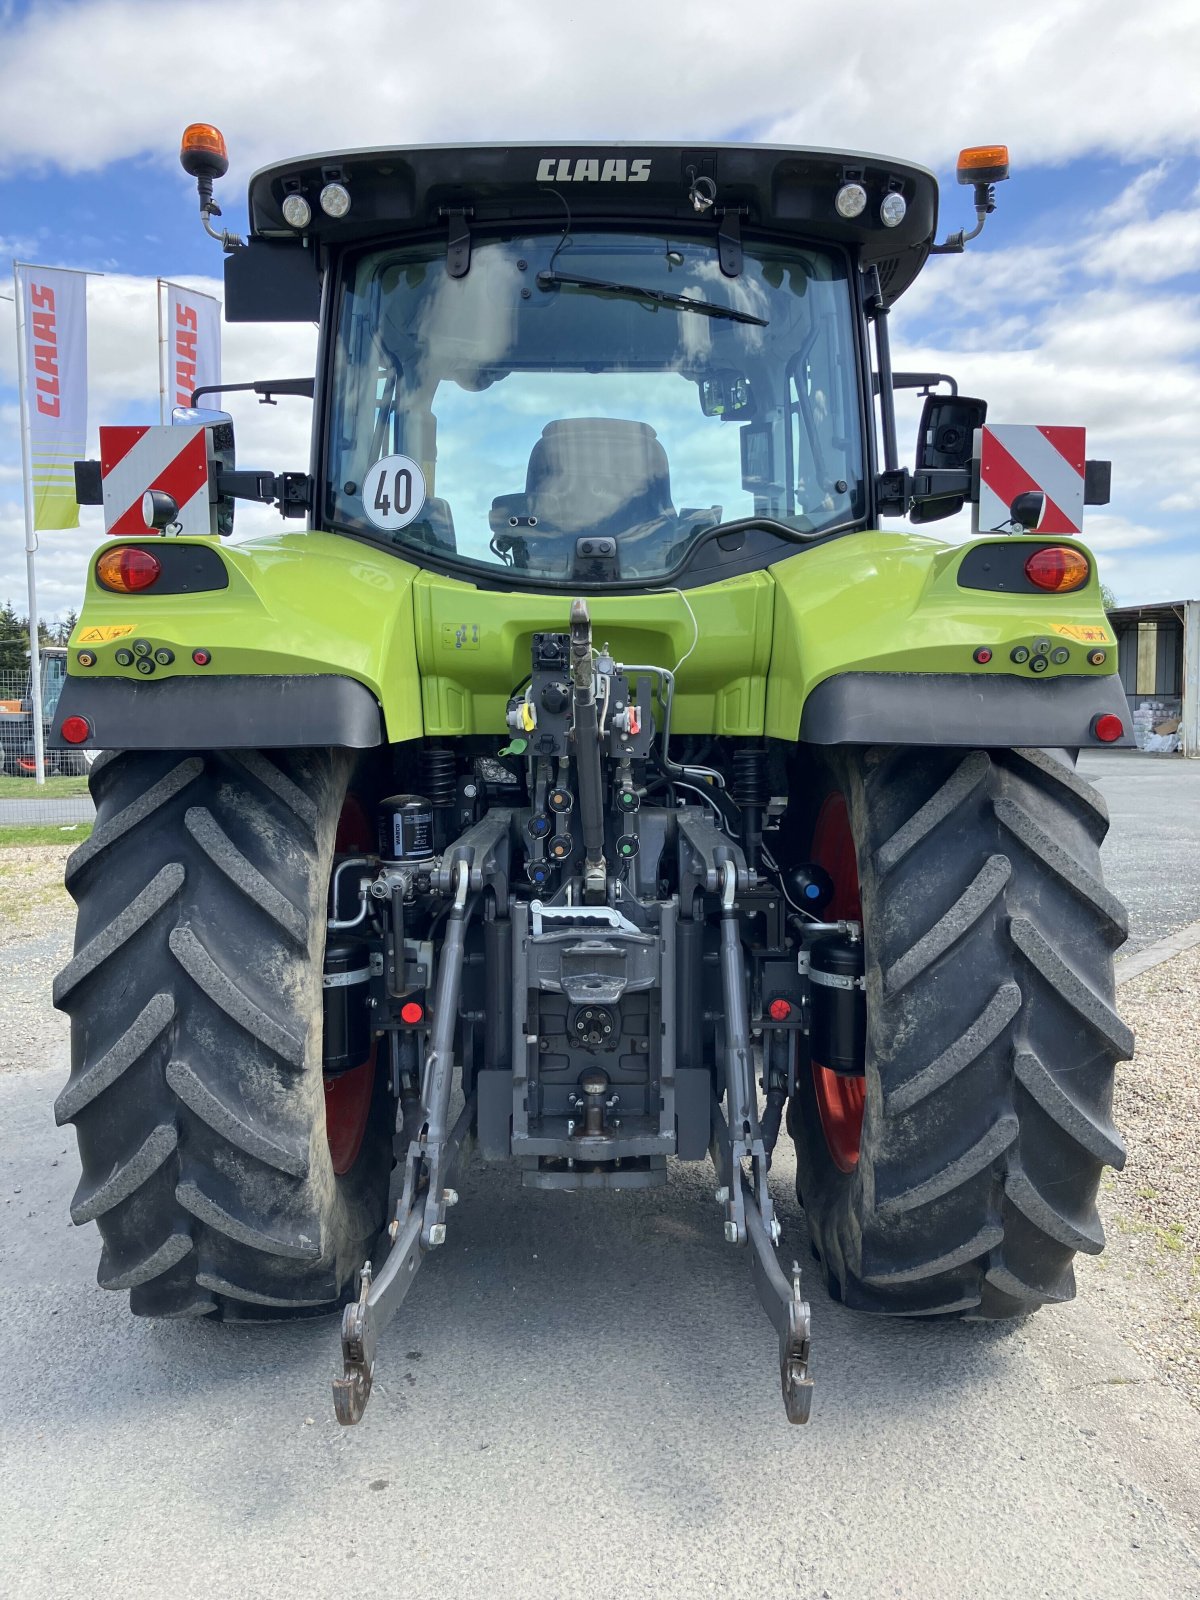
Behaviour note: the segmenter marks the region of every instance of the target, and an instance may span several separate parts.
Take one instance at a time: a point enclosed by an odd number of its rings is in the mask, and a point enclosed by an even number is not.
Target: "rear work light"
[[[1035,551],[1025,560],[1024,568],[1027,578],[1037,587],[1047,591],[1060,593],[1076,590],[1086,583],[1090,575],[1090,564],[1082,553],[1071,547],[1048,546]]]
[[[104,551],[97,560],[95,570],[96,581],[106,589],[120,593],[134,593],[152,586],[161,575],[161,563],[152,553],[135,546],[115,546]]]

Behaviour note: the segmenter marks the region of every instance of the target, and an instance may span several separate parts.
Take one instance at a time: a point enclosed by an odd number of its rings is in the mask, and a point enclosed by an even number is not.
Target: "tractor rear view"
[[[313,448],[307,473],[239,470],[226,413],[183,409],[161,444],[207,437],[211,531],[182,536],[172,498],[146,483],[146,537],[109,542],[93,561],[81,625],[53,726],[60,747],[96,745],[96,830],[67,866],[79,913],[76,947],[54,996],[72,1018],[73,1066],[56,1113],[76,1126],[83,1171],[71,1214],[101,1229],[100,1280],[144,1315],[262,1319],[343,1307],[337,1417],[356,1423],[369,1398],[379,1337],[454,1222],[455,1176],[470,1149],[546,1190],[640,1189],[669,1182],[672,1160],[714,1162],[717,1215],[775,1328],[787,1417],[810,1414],[810,1310],[767,1176],[781,1136],[795,1142],[798,1200],[828,1291],[851,1307],[889,1315],[1004,1320],[1071,1297],[1073,1255],[1103,1247],[1095,1200],[1101,1169],[1124,1158],[1109,1116],[1114,1065],[1132,1046],[1114,1008],[1112,957],[1126,922],[1101,879],[1104,802],[1074,771],[1077,750],[1125,740],[1127,714],[1093,560],[1047,496],[1025,489],[995,527],[961,543],[879,526],[883,516],[930,522],[981,498],[976,442],[987,408],[938,375],[892,373],[886,312],[936,249],[937,205],[933,175],[888,157],[738,146],[413,149],[317,156],[262,170],[251,180],[249,242],[213,228],[224,141],[200,124],[183,141],[206,228],[224,242],[229,319],[320,321],[316,378],[255,383],[258,393],[313,396]],[[306,527],[226,544],[237,498],[272,502]],[[927,390],[915,472],[898,467],[893,391]],[[992,146],[959,158],[982,227],[1008,156]],[[1079,460],[1080,499],[1104,472]],[[95,472],[79,464],[80,496],[95,498]]]

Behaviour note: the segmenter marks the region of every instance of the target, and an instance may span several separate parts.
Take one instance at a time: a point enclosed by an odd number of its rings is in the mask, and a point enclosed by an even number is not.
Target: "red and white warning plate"
[[[1045,496],[1042,516],[1035,531],[1040,534],[1077,535],[1082,531],[1085,477],[1085,429],[1081,427],[1018,425],[983,426],[980,450],[980,481],[976,533],[1006,528],[1011,521],[1011,502],[1019,495],[1033,490]]]
[[[142,498],[148,489],[161,490],[171,495],[179,508],[178,521],[181,533],[210,535],[213,531],[209,489],[208,429],[202,427],[149,426],[106,426],[99,429],[105,529],[111,535],[144,536],[155,532],[142,519]]]

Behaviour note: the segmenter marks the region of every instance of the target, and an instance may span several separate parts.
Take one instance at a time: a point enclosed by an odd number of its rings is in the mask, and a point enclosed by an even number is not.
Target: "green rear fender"
[[[959,587],[956,571],[966,549],[916,534],[870,532],[797,551],[771,569],[680,592],[602,593],[589,597],[595,641],[626,662],[678,667],[676,731],[796,740],[806,702],[820,685],[848,674],[919,675],[911,690],[948,674],[968,689],[981,680],[1044,687],[1063,677],[1093,681],[1116,673],[1115,644],[1101,607],[1095,570],[1084,588],[1068,596],[981,591]],[[99,587],[92,573],[67,667],[72,680],[123,680],[142,693],[174,679],[346,677],[362,683],[379,704],[390,743],[421,737],[504,733],[507,696],[527,675],[533,633],[567,629],[569,595],[490,591],[413,566],[380,546],[319,532],[281,534],[219,549],[229,577],[228,588],[190,593],[115,595]],[[1044,642],[1068,652],[1067,663],[1051,663],[1038,685],[1009,657],[1013,648]],[[145,676],[116,658],[137,639],[173,656]],[[1087,653],[1104,648],[1104,665],[1088,666]],[[993,651],[986,665],[972,659],[981,646]],[[192,661],[196,648],[211,654],[207,666]],[[80,649],[95,656],[94,666],[81,665]]]
[[[1103,609],[1094,557],[1076,540],[1055,540],[1084,552],[1091,568],[1087,583],[1071,594],[1021,593],[960,587],[957,577],[966,552],[981,545],[1012,545],[1012,539],[980,538],[958,545],[903,531],[862,533],[833,541],[795,555],[769,570],[775,583],[772,657],[767,689],[765,734],[789,741],[798,738],[805,709],[819,687],[849,675],[879,675],[875,687],[879,699],[901,674],[898,699],[911,705],[923,694],[956,689],[977,711],[977,741],[989,737],[985,707],[1005,699],[1032,705],[1040,690],[1042,699],[1067,696],[1102,707],[1125,704],[1118,688],[1116,643]],[[1046,656],[1045,670],[1036,674],[1012,658],[1013,650]],[[1056,736],[1043,741],[1031,723],[1027,743],[1060,742]],[[974,659],[979,649],[992,652],[986,663]],[[1105,653],[1099,665],[1087,660],[1097,650]],[[1078,688],[1053,688],[1070,678]],[[898,743],[909,736],[896,729]]]

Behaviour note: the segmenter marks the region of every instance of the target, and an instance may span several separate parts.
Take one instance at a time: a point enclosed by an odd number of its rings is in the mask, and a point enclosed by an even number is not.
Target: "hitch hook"
[[[362,1418],[371,1393],[373,1373],[375,1337],[369,1319],[368,1298],[373,1276],[371,1262],[367,1260],[362,1267],[359,1298],[346,1306],[343,1314],[341,1338],[344,1370],[344,1377],[333,1380],[334,1407],[338,1422],[344,1426],[356,1425]]]

